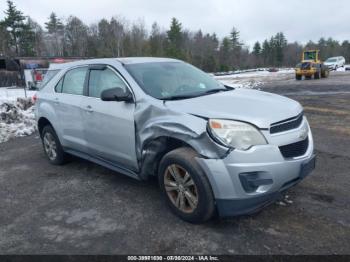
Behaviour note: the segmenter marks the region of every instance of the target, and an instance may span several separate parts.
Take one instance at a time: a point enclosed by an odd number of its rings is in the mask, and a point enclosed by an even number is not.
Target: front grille
[[[297,157],[301,156],[305,154],[308,148],[309,142],[308,138],[304,139],[306,140],[301,141],[291,144],[283,146],[280,146],[279,148],[284,158],[288,158]]]
[[[270,133],[273,134],[281,132],[286,131],[297,128],[300,126],[303,120],[303,114],[298,115],[298,116],[288,119],[275,123],[271,124],[270,129]]]

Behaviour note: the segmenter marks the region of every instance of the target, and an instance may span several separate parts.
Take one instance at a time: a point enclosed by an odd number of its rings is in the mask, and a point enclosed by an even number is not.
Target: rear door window
[[[76,68],[71,70],[66,73],[64,79],[62,89],[62,93],[78,95],[83,95],[84,91],[84,86],[86,75],[88,68],[86,67],[79,67],[81,68]]]
[[[100,98],[101,94],[104,90],[115,88],[122,88],[125,92],[127,88],[127,87],[123,80],[114,71],[109,68],[107,68],[103,70],[96,70],[92,69],[90,72],[89,83],[89,90],[88,94],[91,98],[92,97]]]

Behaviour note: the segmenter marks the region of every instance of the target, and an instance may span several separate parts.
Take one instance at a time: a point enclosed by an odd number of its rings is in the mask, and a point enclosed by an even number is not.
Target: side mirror
[[[131,102],[133,101],[133,97],[130,91],[129,90],[125,91],[124,89],[117,87],[118,88],[113,88],[105,90],[101,93],[101,100],[104,101],[118,101],[118,102],[122,101],[127,102]]]

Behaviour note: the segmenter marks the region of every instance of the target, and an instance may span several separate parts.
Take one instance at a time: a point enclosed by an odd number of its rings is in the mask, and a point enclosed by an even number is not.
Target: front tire
[[[43,128],[41,135],[44,151],[47,157],[51,164],[58,165],[63,165],[67,160],[67,154],[64,152],[56,133],[52,127],[52,126],[48,125]]]
[[[183,147],[170,152],[164,156],[160,163],[158,176],[161,189],[168,205],[173,212],[182,219],[191,223],[202,223],[212,218],[215,212],[215,203],[210,183],[195,158],[199,156],[195,151],[187,147]]]
[[[295,78],[295,79],[299,81],[300,80],[302,80],[302,76],[301,75],[297,75],[296,73]]]

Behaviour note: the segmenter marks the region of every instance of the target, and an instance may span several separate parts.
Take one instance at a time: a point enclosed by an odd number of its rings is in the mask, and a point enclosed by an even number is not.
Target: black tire
[[[295,79],[298,80],[302,80],[302,76],[300,75],[295,75]]]
[[[182,219],[191,223],[202,223],[212,218],[215,212],[215,203],[212,190],[209,182],[205,174],[195,159],[198,155],[195,151],[190,148],[184,147],[182,148],[176,149],[166,154],[162,159],[160,163],[158,176],[160,187],[168,205],[173,212],[175,214]],[[169,168],[174,165],[180,167],[189,174],[196,188],[197,204],[190,212],[184,212],[178,207],[175,204],[166,191],[165,181]],[[179,194],[179,191],[172,190],[176,193]],[[188,199],[182,201],[189,203]]]
[[[314,74],[314,79],[320,79],[321,77],[321,73],[322,72],[318,71]]]
[[[311,78],[311,76],[305,76],[306,81],[307,80],[310,80]]]
[[[55,131],[54,130],[51,125],[46,125],[43,129],[41,133],[42,143],[45,154],[47,157],[50,163],[54,165],[62,165],[66,163],[67,161],[67,154],[64,152],[60,142]],[[48,138],[46,137],[51,137],[53,142],[55,143],[55,149],[56,155],[54,156],[50,156],[47,149],[46,150],[45,138]]]

